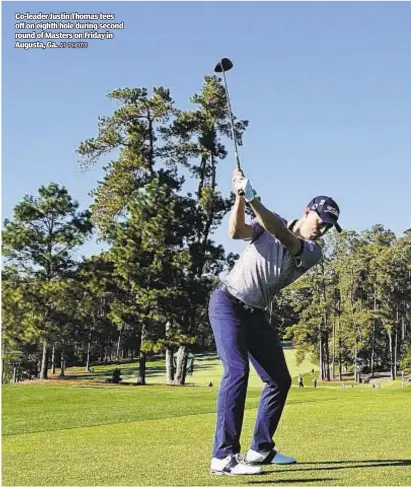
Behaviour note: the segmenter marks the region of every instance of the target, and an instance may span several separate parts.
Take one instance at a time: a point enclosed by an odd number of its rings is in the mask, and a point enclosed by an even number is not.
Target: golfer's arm
[[[285,247],[289,250],[292,255],[296,255],[300,253],[301,249],[301,240],[288,229],[281,219],[268,209],[256,198],[249,203],[255,214],[258,221],[263,227],[265,230],[275,236],[281,243]]]
[[[229,222],[229,236],[234,239],[248,239],[252,238],[253,232],[252,226],[245,223],[245,202],[243,198],[244,197],[236,196],[236,198],[232,211]]]

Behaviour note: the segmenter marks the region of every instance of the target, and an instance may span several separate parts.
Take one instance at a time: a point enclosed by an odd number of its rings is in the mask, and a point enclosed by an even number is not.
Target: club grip
[[[238,170],[242,171],[241,168],[240,162],[237,150],[235,152],[235,159],[236,165]],[[240,196],[244,196],[244,194],[245,194],[243,190],[239,190],[238,193]]]
[[[240,158],[239,160],[237,153],[236,156],[235,161],[237,165],[237,169],[243,173],[244,174],[241,170],[240,162]],[[240,196],[244,196],[244,191],[241,189],[240,188],[237,192]]]

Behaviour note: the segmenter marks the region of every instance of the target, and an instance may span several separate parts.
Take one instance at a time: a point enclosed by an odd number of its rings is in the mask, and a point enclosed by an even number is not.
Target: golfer
[[[212,474],[241,475],[259,474],[263,472],[261,465],[268,464],[281,465],[295,463],[296,458],[276,452],[273,437],[278,425],[291,383],[291,379],[277,332],[267,321],[265,312],[276,294],[301,276],[322,259],[321,246],[316,242],[333,226],[341,233],[341,228],[338,224],[339,208],[334,200],[325,196],[318,196],[308,204],[300,218],[289,223],[265,207],[256,197],[252,187],[241,171],[236,169],[233,175],[233,184],[236,196],[229,224],[229,233],[232,238],[248,240],[249,244],[229,274],[220,283],[211,296],[209,304],[209,317],[215,340],[218,354],[223,364],[224,372],[218,394],[216,427],[211,465]],[[240,442],[249,373],[249,359],[265,384],[260,400],[252,442],[244,459],[240,454]],[[250,224],[245,223],[245,202],[249,203],[255,215]]]

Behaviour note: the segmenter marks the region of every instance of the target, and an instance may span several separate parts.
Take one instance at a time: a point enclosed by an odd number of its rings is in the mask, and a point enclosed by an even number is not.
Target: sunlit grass
[[[316,389],[311,388],[310,364],[305,371],[307,388],[292,388],[276,438],[280,450],[297,456],[299,463],[285,468],[267,467],[267,475],[251,478],[212,477],[208,471],[214,430],[217,387],[200,386],[212,378],[217,385],[221,371],[215,357],[200,357],[197,364],[206,366],[193,372],[194,387],[171,387],[153,384],[162,381],[162,375],[149,377],[150,386],[143,387],[68,381],[66,385],[40,384],[3,386],[3,448],[2,455],[3,485],[93,486],[136,485],[247,485],[257,484],[318,485],[408,485],[411,477],[411,387],[373,389],[368,385],[351,389],[330,388],[322,384]],[[250,441],[262,384],[255,376],[250,382],[242,441],[244,451]],[[295,376],[297,369],[290,365]],[[107,366],[108,375],[113,367]],[[291,350],[286,357],[291,358]]]

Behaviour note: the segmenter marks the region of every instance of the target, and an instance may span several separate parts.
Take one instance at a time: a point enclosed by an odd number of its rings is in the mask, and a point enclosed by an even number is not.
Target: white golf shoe
[[[258,452],[251,449],[249,449],[246,456],[246,460],[248,464],[255,465],[265,465],[269,464],[282,465],[288,465],[296,463],[296,458],[289,456],[283,454],[275,450],[266,451],[262,451]]]
[[[228,456],[223,459],[213,458],[211,462],[210,471],[212,474],[219,475],[255,475],[262,474],[263,470],[261,466],[251,465],[245,461],[243,457],[239,454],[234,454]]]

